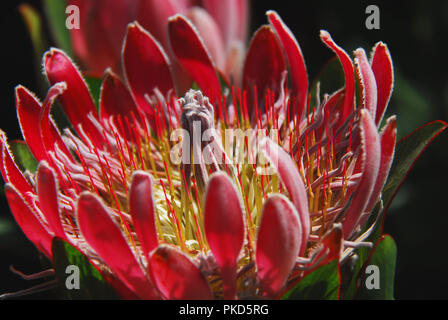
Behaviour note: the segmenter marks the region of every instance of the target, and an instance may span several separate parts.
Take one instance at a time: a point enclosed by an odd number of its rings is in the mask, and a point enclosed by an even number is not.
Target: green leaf
[[[54,39],[58,46],[66,52],[69,56],[73,56],[72,55],[71,39],[69,31],[66,27],[66,21],[67,15],[65,11],[67,6],[66,0],[44,0],[44,4],[46,15],[48,19],[50,26],[50,30],[52,31]]]
[[[390,206],[394,198],[416,161],[427,147],[448,125],[442,121],[434,121],[423,126],[417,129],[398,143],[395,153],[394,161],[390,170],[388,178],[382,193],[382,197],[384,208],[380,214],[379,219],[384,219],[384,215]],[[370,240],[374,242],[378,239],[382,232],[382,228],[377,228]]]
[[[42,55],[46,48],[46,44],[47,42],[45,38],[43,33],[41,17],[36,9],[31,6],[27,4],[23,4],[19,6],[19,11],[23,18],[29,33],[35,52],[36,56],[38,57],[40,62]],[[38,65],[40,68],[40,63]]]
[[[351,277],[347,280],[348,284],[343,290],[342,296],[344,300],[351,300],[355,298],[357,292],[359,279],[359,274],[368,258],[372,248],[363,247],[356,249],[357,260],[353,269],[349,274],[345,275],[342,272],[343,276]]]
[[[307,275],[292,289],[285,294],[282,298],[282,300],[303,300],[307,299],[328,300],[334,300],[338,299],[338,294],[340,283],[340,276],[338,262],[339,261],[335,260],[321,267]]]
[[[371,300],[394,300],[394,286],[397,250],[396,242],[388,235],[383,235],[377,243],[368,261],[362,271],[362,276],[360,277],[359,288],[356,298],[358,299]],[[379,273],[377,274],[379,283],[379,288],[374,287],[369,289],[367,287],[367,283],[373,284],[375,281],[375,270],[370,271],[368,275],[365,271],[366,267],[371,266],[377,266]]]
[[[86,76],[84,77],[91,94],[95,104],[97,108],[98,111],[99,109],[99,102],[101,90],[102,82],[102,78],[94,77],[90,76]]]
[[[52,245],[53,262],[57,277],[61,284],[62,289],[69,299],[115,299],[119,298],[117,295],[104,279],[101,274],[79,250],[60,238],[54,238]],[[79,267],[79,279],[80,289],[67,289],[65,285],[66,280],[70,273],[66,274],[66,267],[72,265]]]
[[[27,4],[21,4],[18,9],[25,23],[33,46],[34,56],[34,70],[39,90],[42,94],[46,92],[48,87],[42,76],[41,65],[42,57],[44,53],[48,47],[48,40],[44,32],[43,27],[41,15],[39,13],[35,8]]]
[[[16,163],[21,171],[25,171],[27,170],[33,173],[37,170],[38,163],[24,141],[12,141],[10,144],[10,149],[14,157]]]

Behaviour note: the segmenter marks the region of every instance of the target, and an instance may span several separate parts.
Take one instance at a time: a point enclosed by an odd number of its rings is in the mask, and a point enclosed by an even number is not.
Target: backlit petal
[[[268,11],[267,14],[270,24],[271,24],[280,40],[287,57],[289,68],[289,73],[291,80],[291,95],[296,101],[292,114],[297,114],[301,120],[307,107],[308,83],[308,79],[306,67],[301,50],[294,35],[281,19],[279,15],[274,11]]]
[[[360,81],[360,86],[362,90],[362,107],[367,108],[374,119],[376,115],[377,103],[377,87],[374,75],[367,58],[366,53],[362,48],[355,50],[355,62],[357,69]]]
[[[249,94],[249,99],[254,99],[254,86],[256,86],[258,95],[257,97],[259,105],[263,105],[265,96],[268,89],[275,94],[275,98],[279,97],[281,86],[282,74],[287,68],[278,39],[271,27],[266,25],[260,28],[253,37],[246,57],[243,73],[243,87]],[[253,100],[248,100],[249,116],[253,111]]]
[[[152,252],[149,260],[149,264],[154,281],[156,286],[165,298],[179,300],[209,300],[213,298],[207,282],[197,266],[184,254],[176,248],[166,245],[162,245]]]
[[[215,66],[209,53],[195,27],[184,17],[179,14],[169,19],[168,28],[169,39],[171,48],[174,54],[180,63],[205,94],[209,97],[212,103],[216,102],[221,89]]]
[[[37,192],[39,200],[39,205],[51,229],[55,235],[61,238],[66,238],[64,230],[62,226],[61,219],[59,214],[58,195],[58,187],[54,172],[48,165],[45,161],[39,163],[37,174]]]
[[[352,112],[354,107],[355,87],[355,81],[353,64],[350,58],[345,51],[334,42],[330,35],[327,31],[322,30],[320,35],[321,39],[337,56],[342,66],[344,72],[345,78],[345,98],[342,118],[341,119],[342,121],[346,119],[348,115]]]
[[[371,65],[376,81],[378,94],[377,103],[377,110],[375,120],[377,126],[379,126],[386,110],[389,101],[392,93],[394,80],[394,76],[392,60],[389,51],[387,47],[384,43],[380,42],[373,48],[373,55]]]
[[[124,72],[130,89],[136,103],[141,108],[149,115],[153,115],[153,109],[145,97],[147,95],[152,96],[154,88],[158,88],[162,93],[165,96],[169,90],[173,89],[173,83],[168,58],[159,43],[145,30],[136,22],[129,24],[122,53]]]
[[[310,225],[310,220],[308,204],[308,198],[304,183],[294,162],[290,155],[280,147],[277,143],[273,142],[270,138],[267,138],[261,142],[261,149],[265,152],[270,164],[274,166],[281,180],[289,194],[292,202],[297,210],[302,228],[302,237],[301,241],[302,245],[300,252],[301,254],[305,251],[307,244],[311,226]]]
[[[237,260],[243,245],[245,234],[245,229],[242,210],[239,196],[232,182],[228,176],[222,173],[215,173],[211,177],[208,183],[205,204],[204,222],[205,234],[211,250],[221,270],[224,288],[224,295],[226,299],[231,299],[235,298],[236,292],[235,281]]]
[[[5,194],[8,200],[8,203],[12,213],[16,221],[28,239],[44,254],[49,258],[51,258],[51,248],[52,236],[46,228],[42,224],[38,218],[37,220],[36,214],[32,211],[16,188],[14,188],[11,184],[7,183],[5,186]]]
[[[87,242],[128,287],[141,298],[148,299],[158,299],[157,293],[143,271],[136,259],[119,227],[115,224],[104,206],[98,198],[91,193],[85,192],[79,196],[77,207],[77,218],[80,230]]]
[[[256,251],[256,263],[259,277],[263,290],[268,296],[273,297],[282,290],[295,264],[301,246],[302,232],[301,224],[296,210],[292,203],[285,197],[279,194],[271,196],[266,202],[263,209],[262,216],[257,238]]]
[[[68,88],[58,98],[61,105],[70,122],[79,133],[78,125],[82,125],[83,129],[87,132],[93,142],[98,145],[102,145],[104,140],[101,134],[98,130],[88,118],[89,113],[97,119],[97,111],[91,95],[85,82],[78,69],[64,52],[58,49],[53,48],[44,55],[44,65],[45,73],[51,86],[61,82],[65,82]]]
[[[129,196],[129,203],[130,213],[138,239],[141,243],[143,250],[146,255],[158,246],[158,240],[155,223],[155,212],[153,196],[151,176],[147,173],[143,171],[137,171],[133,173]]]

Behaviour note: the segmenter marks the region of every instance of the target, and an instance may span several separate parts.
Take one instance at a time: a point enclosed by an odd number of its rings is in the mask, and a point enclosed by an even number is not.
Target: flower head
[[[123,297],[157,299],[276,298],[311,270],[335,259],[344,262],[365,237],[365,224],[379,198],[393,159],[396,135],[395,117],[389,118],[379,134],[379,129],[393,86],[392,65],[387,47],[382,43],[375,45],[369,62],[363,49],[356,50],[354,62],[323,30],[320,38],[337,56],[345,73],[345,86],[334,93],[309,97],[306,69],[301,51],[294,37],[274,11],[267,14],[270,24],[260,28],[253,37],[246,56],[240,86],[230,86],[232,79],[222,75],[217,60],[190,20],[180,14],[169,19],[167,40],[173,53],[170,59],[160,43],[136,22],[128,26],[122,53],[124,81],[108,69],[102,84],[99,115],[82,75],[63,51],[52,49],[44,55],[44,70],[51,87],[42,103],[26,88],[18,86],[16,90],[17,112],[24,139],[39,164],[37,172],[21,172],[14,162],[3,132],[1,138],[1,170],[6,183],[5,191],[13,214],[24,232],[42,253],[52,259],[51,242],[53,237],[62,238],[83,252]],[[200,90],[175,91],[178,79],[172,69],[172,58],[186,71]],[[57,98],[72,126],[60,132],[50,115],[51,108]],[[360,103],[355,100],[355,74],[361,89]]]

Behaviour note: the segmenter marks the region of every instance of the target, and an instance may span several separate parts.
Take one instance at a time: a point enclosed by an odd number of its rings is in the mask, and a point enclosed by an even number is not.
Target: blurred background
[[[270,9],[276,10],[297,38],[305,58],[310,79],[314,77],[333,55],[319,40],[319,30],[324,29],[330,32],[334,40],[349,53],[361,46],[368,53],[376,42],[382,41],[387,44],[392,55],[396,79],[394,91],[387,115],[398,114],[398,134],[402,138],[420,126],[435,119],[448,120],[448,64],[446,60],[446,41],[448,37],[448,1],[300,1],[268,1],[252,0],[251,33],[266,22],[265,12]],[[448,133],[444,132],[429,147],[418,161],[395,200],[386,217],[385,231],[393,236],[398,246],[398,256],[395,289],[395,299],[448,299],[448,261],[446,239],[448,232],[448,212],[446,208],[448,172]],[[33,48],[23,20],[18,11],[18,6],[26,1],[42,13],[41,3],[37,0],[9,1],[3,1],[0,13],[0,39],[2,43],[0,52],[1,84],[0,89],[1,105],[0,128],[7,133],[10,140],[21,138],[15,111],[14,87],[20,83],[33,91],[38,92],[35,68],[39,68],[33,56]],[[0,294],[26,288],[40,282],[26,282],[9,271],[10,264],[27,274],[43,270],[37,252],[15,224],[2,192],[0,198]],[[366,7],[373,4],[380,8],[380,30],[369,30],[365,28]],[[33,299],[55,298],[53,292],[26,297]]]

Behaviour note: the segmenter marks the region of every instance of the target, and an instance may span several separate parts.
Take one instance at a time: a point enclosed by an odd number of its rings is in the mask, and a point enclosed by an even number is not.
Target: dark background
[[[403,137],[419,126],[436,119],[448,120],[448,89],[446,43],[448,34],[448,1],[269,1],[253,0],[252,5],[251,32],[266,22],[265,11],[269,9],[276,10],[295,35],[301,46],[311,80],[333,55],[319,40],[319,29],[327,29],[335,41],[349,53],[361,46],[369,53],[372,46],[378,41],[384,41],[390,49],[394,63],[396,83],[388,114],[398,114],[399,137]],[[448,133],[442,133],[418,161],[398,195],[386,218],[386,232],[391,234],[397,242],[398,250],[395,297],[399,299],[448,299],[448,260],[447,256],[448,212],[446,208],[448,167]],[[8,133],[8,139],[21,139],[15,112],[14,87],[20,83],[33,91],[38,91],[32,46],[23,22],[17,10],[18,4],[26,2],[40,9],[40,2],[36,0],[2,1],[0,27],[1,99],[0,128]],[[12,219],[5,198],[0,195],[0,294],[25,288],[38,282],[27,283],[11,273],[8,269],[11,263],[20,270],[30,273],[40,271],[41,267],[34,247],[30,244]],[[370,3],[380,7],[380,30],[367,30],[365,26],[365,9]],[[39,294],[27,298],[50,298],[52,294]]]

